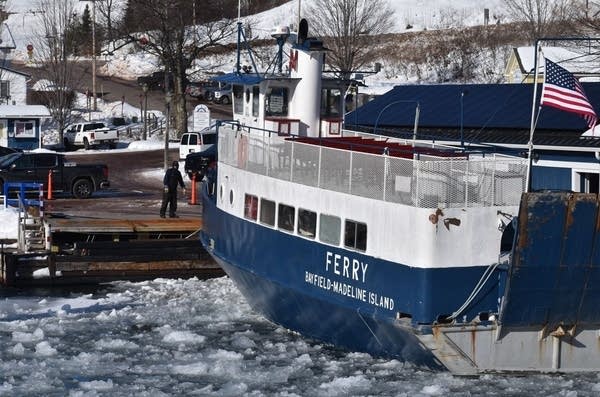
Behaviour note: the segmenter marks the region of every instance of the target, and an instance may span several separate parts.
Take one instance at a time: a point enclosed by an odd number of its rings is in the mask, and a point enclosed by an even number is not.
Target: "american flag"
[[[543,86],[540,105],[554,107],[569,112],[578,114],[586,120],[589,128],[593,128],[597,122],[597,116],[580,83],[569,71],[549,60],[545,58],[545,80]]]

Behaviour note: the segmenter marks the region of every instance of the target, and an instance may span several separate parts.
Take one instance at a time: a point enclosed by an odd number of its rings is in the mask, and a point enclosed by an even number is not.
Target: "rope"
[[[495,269],[499,266],[500,263],[495,263],[495,264],[488,266],[481,277],[478,282],[469,296],[460,308],[453,312],[449,319],[453,320],[457,318],[473,301],[487,282],[493,273]]]

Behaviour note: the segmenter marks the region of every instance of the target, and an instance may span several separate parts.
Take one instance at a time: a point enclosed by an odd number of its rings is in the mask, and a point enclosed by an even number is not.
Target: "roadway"
[[[68,195],[59,196],[46,203],[46,210],[55,213],[81,217],[107,219],[115,218],[126,219],[143,219],[158,218],[162,197],[162,184],[163,150],[137,151],[127,151],[116,150],[94,152],[81,155],[72,154],[67,156],[72,160],[81,163],[103,163],[108,165],[111,188],[105,191],[96,192],[91,198],[83,200],[75,199]],[[139,106],[143,93],[136,81],[126,80],[114,77],[97,76],[97,90],[104,93],[103,99],[107,101],[117,101],[124,97],[126,102],[134,106]],[[179,217],[196,218],[201,216],[201,206],[188,204],[191,198],[191,182],[184,174],[183,177],[188,191],[185,198],[180,190],[178,212]],[[187,107],[190,115],[197,103],[205,103],[210,107],[212,118],[231,119],[231,105],[221,105],[203,102],[187,96]],[[148,91],[148,109],[165,110],[164,92],[160,91]],[[29,74],[32,78],[32,84],[42,77],[41,70],[13,62],[11,68]],[[80,62],[76,66],[76,73],[81,81],[91,81],[91,62]],[[170,149],[168,157],[170,162],[178,159],[178,149]]]
[[[105,100],[110,102],[123,100],[133,106],[142,108],[143,92],[136,80],[127,80],[117,77],[102,76],[97,74],[96,79],[96,85],[98,94]],[[231,105],[221,105],[198,100],[192,97],[186,96],[186,105],[189,116],[197,104],[203,103],[207,105],[211,111],[211,117],[214,119],[230,119],[232,115]],[[75,69],[73,75],[78,76],[77,80],[74,85],[82,87],[91,87],[92,83],[91,65],[91,61],[81,61],[74,65]],[[150,90],[148,93],[148,109],[153,110],[166,111],[165,94],[160,90]],[[41,78],[45,78],[39,68],[29,66],[23,63],[18,63],[13,61],[10,67],[14,70],[29,74],[32,78],[31,86]],[[97,68],[101,66],[102,62],[97,62]],[[86,88],[83,88],[79,91],[84,92]]]

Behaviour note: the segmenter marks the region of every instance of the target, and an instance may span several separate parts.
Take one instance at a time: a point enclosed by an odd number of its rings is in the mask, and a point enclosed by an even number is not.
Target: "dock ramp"
[[[487,372],[579,372],[600,370],[600,224],[598,194],[556,192],[523,193],[520,208],[512,257],[506,274],[505,289],[501,301],[499,313],[487,321],[433,326],[431,335],[422,335],[421,340],[449,370],[455,373],[468,375]]]

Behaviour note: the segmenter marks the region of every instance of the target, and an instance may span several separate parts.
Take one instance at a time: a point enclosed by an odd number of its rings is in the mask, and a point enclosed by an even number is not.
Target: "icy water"
[[[307,339],[272,324],[253,313],[227,277],[209,280],[158,280],[136,283],[118,282],[90,291],[62,293],[43,291],[12,292],[4,291],[0,301],[0,396],[328,396],[600,396],[600,374],[507,376],[483,376],[479,378],[458,378],[444,372],[432,372],[393,360],[376,359],[366,354],[346,352]]]

